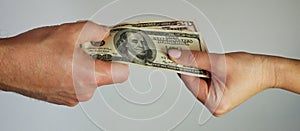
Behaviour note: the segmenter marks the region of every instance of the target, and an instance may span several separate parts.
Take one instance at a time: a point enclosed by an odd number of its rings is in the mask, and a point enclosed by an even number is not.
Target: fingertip
[[[111,68],[112,79],[113,83],[121,83],[127,80],[129,75],[129,68],[127,64],[116,63],[112,63],[112,70]]]

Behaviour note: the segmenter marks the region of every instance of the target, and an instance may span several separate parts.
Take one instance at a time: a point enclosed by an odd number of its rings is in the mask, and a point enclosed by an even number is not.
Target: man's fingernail
[[[172,50],[174,49],[170,50],[169,49],[168,53],[170,56],[176,59],[180,57],[181,55],[181,51],[179,50]]]
[[[101,34],[100,39],[102,40],[109,36],[110,31],[109,27],[102,25],[100,25]]]

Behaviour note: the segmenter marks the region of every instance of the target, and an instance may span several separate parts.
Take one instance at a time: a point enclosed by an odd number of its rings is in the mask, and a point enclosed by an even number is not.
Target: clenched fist
[[[1,60],[0,67],[0,90],[15,92],[30,97],[53,103],[70,106],[74,106],[79,103],[77,102],[89,100],[93,95],[95,90],[98,86],[122,82],[127,79],[129,71],[127,65],[117,63],[105,62],[93,59],[82,51],[79,47],[79,44],[90,41],[100,41],[109,35],[109,30],[107,27],[98,25],[93,22],[83,22],[71,23],[34,29],[11,38],[0,39],[0,56]]]

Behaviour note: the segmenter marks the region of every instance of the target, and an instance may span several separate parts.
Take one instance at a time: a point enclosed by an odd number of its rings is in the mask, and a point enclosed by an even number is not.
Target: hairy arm
[[[17,92],[18,89],[16,87],[14,77],[12,72],[15,72],[15,75],[20,75],[16,72],[19,72],[20,68],[16,61],[15,62],[12,56],[13,55],[12,52],[16,53],[18,53],[13,51],[15,50],[11,44],[9,44],[15,42],[12,40],[17,38],[3,38],[5,39],[0,39],[0,57],[1,61],[0,66],[1,71],[0,74],[0,90],[7,91],[13,91]]]

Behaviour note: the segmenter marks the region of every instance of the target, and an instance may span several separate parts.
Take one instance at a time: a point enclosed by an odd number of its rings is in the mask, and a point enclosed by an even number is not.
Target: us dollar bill
[[[172,49],[185,50],[190,50],[207,51],[205,44],[200,36],[198,32],[192,31],[187,31],[167,29],[163,29],[162,27],[178,28],[182,25],[172,25],[168,26],[161,24],[157,24],[155,27],[153,24],[144,24],[144,26],[135,26],[139,23],[125,23],[115,26],[111,27],[110,34],[106,39],[100,42],[87,42],[79,46],[88,54],[94,58],[105,61],[111,61],[130,64],[134,64],[146,67],[168,70],[183,74],[199,77],[206,78],[211,77],[208,71],[189,66],[180,65],[169,59],[167,54],[168,50]],[[153,26],[149,27],[149,25],[153,25]]]
[[[118,24],[112,27],[112,28],[125,27],[130,27],[145,28],[156,29],[173,30],[189,31],[193,32],[197,32],[197,28],[193,21],[177,20],[166,20],[162,21],[149,21],[131,22],[126,22]]]
[[[193,21],[179,20],[157,20],[155,21],[145,21],[131,22],[127,22],[121,23],[111,27],[112,29],[115,28],[125,27],[128,28],[133,27],[147,29],[163,30],[174,31],[189,32],[193,32],[198,33],[200,41],[201,46],[203,50],[200,51],[208,52],[207,51],[206,45],[201,33],[197,28],[197,27]]]

